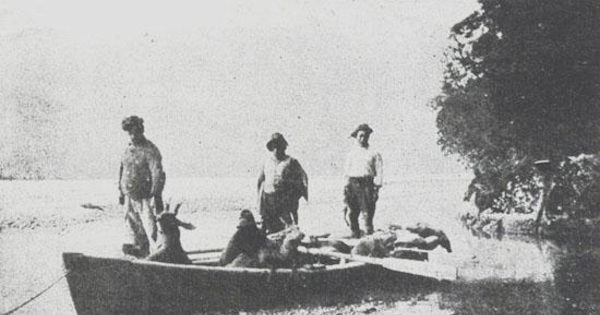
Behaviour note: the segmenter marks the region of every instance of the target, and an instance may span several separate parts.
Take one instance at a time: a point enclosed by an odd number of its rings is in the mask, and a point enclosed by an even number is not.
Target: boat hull
[[[324,294],[349,291],[363,282],[367,282],[377,276],[381,269],[375,266],[354,262],[329,266],[324,269],[278,269],[273,271],[266,269],[230,268],[202,265],[178,265],[137,260],[129,260],[88,256],[78,253],[63,253],[64,266],[68,272],[67,280],[76,311],[80,315],[131,314],[191,314],[198,311],[255,308],[292,299],[303,294]]]

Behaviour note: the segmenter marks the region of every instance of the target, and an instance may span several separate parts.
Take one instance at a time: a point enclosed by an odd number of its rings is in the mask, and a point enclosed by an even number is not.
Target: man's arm
[[[224,266],[230,263],[242,252],[238,245],[241,241],[239,238],[239,231],[236,231],[236,232],[229,241],[226,247],[222,252],[219,261],[219,265]]]
[[[158,149],[153,144],[148,153],[147,158],[148,166],[150,170],[151,176],[152,186],[150,192],[150,196],[153,197],[161,193],[162,187],[163,174],[162,161],[162,157]]]
[[[124,204],[124,194],[123,190],[121,186],[121,182],[123,173],[123,165],[121,161],[119,172],[118,184],[119,194],[120,192],[119,199],[119,204],[122,205]]]
[[[262,185],[265,180],[264,165],[259,175],[257,183],[257,192],[259,192]]]
[[[301,175],[302,181],[303,192],[303,196],[308,203],[308,178],[307,174],[304,169],[300,166]]]
[[[476,178],[474,178],[469,185],[466,192],[465,192],[463,200],[465,201],[469,201],[474,193],[475,193],[477,189],[477,185]]]
[[[294,189],[298,191],[298,198],[303,197],[308,201],[308,178],[307,174],[297,159],[293,159],[290,166],[293,167],[292,171],[293,177],[292,182]]]
[[[346,155],[344,163],[343,175],[346,182],[347,182],[350,176],[349,175],[350,170],[352,162],[352,154],[351,152]]]
[[[383,163],[381,155],[378,152],[374,157],[375,171],[376,173],[374,177],[374,184],[377,189],[381,187],[383,183]]]

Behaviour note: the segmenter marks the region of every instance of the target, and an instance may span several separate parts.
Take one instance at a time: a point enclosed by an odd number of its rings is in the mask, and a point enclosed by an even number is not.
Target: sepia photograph
[[[511,315],[600,315],[600,0],[223,0],[219,1],[159,0],[0,0],[0,315],[60,314],[65,315]]]

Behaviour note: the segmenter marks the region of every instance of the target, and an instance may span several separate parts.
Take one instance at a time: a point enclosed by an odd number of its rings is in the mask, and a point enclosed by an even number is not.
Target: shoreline
[[[112,186],[95,194],[93,187],[75,187],[69,194],[20,204],[47,204],[43,212],[32,208],[32,213],[66,220],[63,228],[41,226],[30,229],[7,228],[0,232],[0,250],[5,254],[0,257],[0,271],[2,300],[0,312],[8,310],[32,296],[63,273],[61,257],[63,250],[109,256],[120,255],[123,231],[122,209],[116,205],[117,197]],[[463,264],[468,270],[468,280],[484,288],[514,288],[523,294],[530,292],[545,294],[544,283],[552,282],[552,264],[547,256],[549,248],[536,243],[525,243],[521,241],[485,239],[475,238],[462,228],[457,216],[458,211],[468,205],[462,202],[462,182],[434,181],[425,178],[418,182],[402,181],[389,183],[382,192],[375,218],[375,227],[380,228],[390,224],[410,224],[416,222],[424,222],[443,229],[450,239],[455,253],[452,263]],[[183,189],[173,196],[173,201],[183,201],[179,219],[195,224],[197,229],[193,231],[182,231],[182,245],[186,251],[224,246],[235,231],[240,208],[248,206],[254,211],[254,186],[249,181],[213,183],[205,180],[202,187],[191,187],[172,185],[172,189]],[[368,292],[348,300],[339,301],[339,305],[296,305],[286,305],[272,309],[252,311],[247,314],[273,314],[290,315],[295,314],[342,315],[371,313],[376,314],[418,314],[425,309],[436,315],[453,314],[449,310],[460,310],[464,306],[460,299],[470,299],[466,294],[471,294],[467,285],[455,298],[442,288],[408,290],[403,293]],[[317,235],[325,232],[344,233],[350,232],[342,217],[342,199],[340,189],[326,181],[313,181],[309,203],[300,202],[300,226],[307,235]],[[75,314],[66,282],[62,283],[25,308],[18,314]],[[103,211],[80,207],[85,201],[109,207]],[[72,196],[73,200],[64,200],[60,196]],[[539,300],[539,309],[548,309]],[[10,212],[1,211],[0,218]],[[502,303],[500,298],[492,303]],[[77,195],[82,189],[86,194]],[[512,297],[510,290],[504,293]],[[4,195],[12,192],[3,190]],[[492,279],[490,284],[484,279]]]

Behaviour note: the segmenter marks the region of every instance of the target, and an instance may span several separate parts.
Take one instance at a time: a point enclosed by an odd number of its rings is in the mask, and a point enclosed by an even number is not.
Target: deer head
[[[190,223],[180,221],[176,216],[177,216],[180,206],[181,208],[182,203],[176,204],[172,212],[170,208],[170,203],[166,203],[165,210],[157,216],[156,220],[158,224],[159,231],[165,234],[174,233],[172,232],[179,233],[179,227],[183,227],[185,229],[192,230],[196,227]]]

